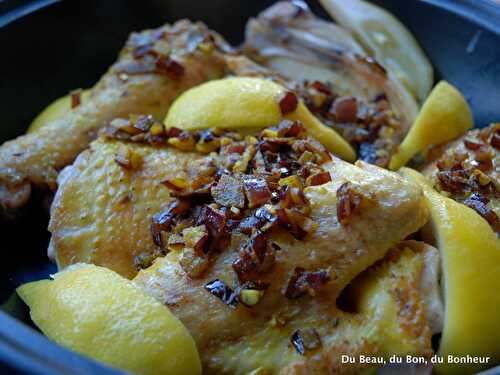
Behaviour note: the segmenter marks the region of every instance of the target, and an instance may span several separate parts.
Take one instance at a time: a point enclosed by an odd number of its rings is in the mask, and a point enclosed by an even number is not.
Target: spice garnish
[[[218,279],[216,279],[208,283],[203,287],[213,295],[217,297],[225,304],[231,308],[236,308],[238,304],[238,296],[233,289],[227,286],[225,282]]]
[[[500,182],[495,171],[499,163],[497,147],[495,147],[495,143],[500,134],[500,124],[493,124],[486,128],[469,132],[462,142],[455,145],[453,149],[446,151],[436,163],[437,170],[434,180],[434,188],[451,198],[470,207],[485,219],[497,233],[500,233],[500,219],[491,206],[493,201],[498,201],[500,193],[498,187]]]
[[[109,128],[104,131],[106,137],[140,143],[169,146],[184,151],[197,151],[208,154],[196,163],[185,176],[171,177],[159,182],[169,189],[172,199],[167,208],[153,217],[150,229],[154,243],[163,251],[181,251],[180,263],[187,275],[194,278],[201,277],[207,268],[220,252],[227,248],[234,233],[242,237],[242,244],[232,265],[240,283],[259,281],[261,275],[272,269],[279,246],[268,243],[268,234],[273,227],[279,226],[298,239],[303,239],[314,232],[318,225],[309,217],[310,208],[304,192],[304,187],[324,184],[332,180],[330,175],[321,165],[331,160],[330,154],[319,142],[309,137],[300,122],[284,120],[276,127],[266,129],[256,136],[247,136],[218,129],[189,132],[174,128],[165,129],[150,117],[133,116],[128,119],[114,120]]]
[[[341,185],[338,189],[336,193],[337,197],[337,207],[336,205],[338,221],[343,225],[348,224],[352,217],[358,210],[364,201],[368,199],[360,190],[358,186],[350,182],[346,182]]]
[[[71,109],[73,109],[77,107],[81,104],[81,97],[82,91],[81,89],[77,89],[70,92],[71,104]]]
[[[317,271],[311,272],[305,270],[304,268],[296,267],[291,276],[284,294],[288,299],[296,299],[306,294],[313,296],[316,295],[323,285],[327,283],[330,279],[329,270],[322,269]]]
[[[295,111],[298,105],[298,99],[295,93],[294,93],[290,91],[286,91],[279,99],[279,105],[282,115],[286,115]]]
[[[302,329],[297,330],[292,334],[291,338],[291,342],[296,351],[301,355],[305,355],[307,350],[313,350],[322,346],[320,337],[318,333],[314,328],[309,328],[311,329],[307,329],[301,330]]]

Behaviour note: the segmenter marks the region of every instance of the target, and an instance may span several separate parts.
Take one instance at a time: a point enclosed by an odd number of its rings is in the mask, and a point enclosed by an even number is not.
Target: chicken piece
[[[165,143],[181,149],[202,149],[210,153],[203,156],[164,147],[143,145],[103,138],[97,141],[60,175],[60,186],[52,207],[50,229],[52,233],[51,250],[56,256],[60,267],[83,261],[107,266],[129,277],[134,274],[136,261],[142,253],[155,255],[156,246],[166,245],[172,251],[134,279],[179,317],[192,333],[200,351],[216,361],[217,356],[210,353],[242,338],[258,335],[274,315],[278,321],[290,318],[299,322],[309,319],[320,328],[329,326],[321,320],[328,320],[337,309],[335,300],[348,283],[368,267],[383,257],[390,248],[423,225],[427,218],[420,188],[404,180],[396,174],[362,162],[353,165],[331,157],[317,141],[308,138],[300,124],[286,121],[278,127],[266,129],[257,138],[229,132],[176,133]],[[287,221],[281,216],[269,219],[268,230],[259,224],[250,225],[251,238],[267,238],[261,266],[243,271],[250,264],[243,260],[249,243],[244,238],[245,218],[237,215],[264,215],[273,212],[270,188],[287,182],[291,201],[286,200],[286,189],[281,191],[282,196],[274,209],[305,221]],[[268,287],[264,292],[249,286],[227,305],[207,290],[211,283],[242,289],[246,278]],[[206,176],[222,173],[220,179],[210,178],[208,191],[185,190],[206,169]],[[224,220],[221,212],[231,212],[236,221]],[[305,186],[303,199],[293,188],[300,185]],[[271,177],[278,166],[278,183]],[[231,241],[221,242],[224,233],[228,234]],[[169,216],[176,206],[178,219]],[[308,231],[289,228],[299,224]],[[206,357],[206,368],[216,368],[210,362]],[[172,196],[180,194],[184,198],[173,200]],[[217,148],[218,152],[210,152],[210,145]],[[243,307],[243,303],[256,306],[252,308]],[[281,172],[289,176],[280,179]],[[272,178],[268,182],[260,175]],[[226,297],[234,296],[227,290]]]
[[[431,180],[435,189],[455,200],[468,206],[473,209],[486,220],[487,220],[495,232],[500,233],[500,155],[498,151],[500,147],[500,124],[493,124],[486,128],[473,130],[457,140],[437,149],[431,150],[428,157],[435,160],[422,167],[422,173]]]
[[[415,252],[423,254],[423,266],[420,283],[420,295],[424,303],[426,310],[426,315],[429,328],[434,335],[443,332],[444,322],[444,306],[440,283],[441,277],[441,261],[439,251],[434,247],[426,243],[417,241],[408,241],[402,242],[402,245],[411,249]],[[401,244],[397,246],[401,247]]]
[[[157,261],[151,268],[139,273],[135,281],[156,298],[167,305],[171,310],[190,330],[204,359],[204,365],[216,371],[224,367],[224,363],[218,363],[217,351],[245,337],[254,337],[268,325],[271,317],[290,319],[297,322],[296,328],[303,324],[307,328],[306,322],[311,326],[321,330],[331,326],[336,311],[335,300],[344,287],[358,274],[383,256],[389,248],[425,223],[427,214],[422,205],[420,189],[405,183],[391,173],[376,167],[371,167],[361,162],[356,167],[336,159],[327,167],[333,177],[333,182],[314,188],[306,188],[306,195],[311,203],[311,218],[320,226],[304,241],[297,240],[278,228],[270,236],[270,240],[281,248],[276,254],[276,260],[271,272],[261,275],[261,281],[271,284],[255,308],[246,308],[240,304],[232,309],[206,291],[204,286],[214,280],[222,280],[228,285],[233,285],[234,275],[231,266],[238,256],[237,247],[228,249],[218,256],[206,273],[200,278],[189,278],[176,260],[177,252]],[[346,181],[358,183],[362,192],[373,198],[373,206],[367,207],[347,225],[340,224],[336,212],[336,190]],[[330,281],[323,285],[315,297],[303,296],[297,299],[286,298],[283,294],[296,267],[301,267],[309,271],[328,270]],[[292,332],[287,330],[284,334],[289,338]],[[268,335],[262,342],[267,342]],[[252,365],[258,367],[257,362]]]
[[[184,292],[186,285],[177,263],[177,253],[172,253],[157,261],[151,268],[141,271],[133,281],[163,303],[176,302],[168,308],[186,324],[195,339],[203,362],[204,374],[247,374],[255,371],[259,374],[358,374],[381,364],[342,364],[342,354],[357,358],[361,355],[387,358],[393,355],[431,356],[432,352],[427,299],[425,295],[429,285],[433,291],[437,289],[437,279],[429,276],[438,258],[437,250],[427,245],[413,241],[404,241],[389,251],[385,258],[364,272],[353,281],[348,291],[352,300],[353,313],[347,313],[336,307],[334,294],[325,293],[291,303],[279,294],[279,290],[251,309],[243,307],[232,310],[203,293]],[[303,356],[296,351],[304,349]],[[218,313],[224,316],[215,320]]]
[[[317,19],[302,2],[279,2],[247,23],[243,52],[251,58],[266,67],[273,69],[298,83],[297,88],[311,111],[320,117],[322,121],[335,128],[354,146],[359,150],[360,159],[381,166],[386,166],[395,148],[405,136],[417,115],[418,107],[413,97],[392,73],[387,71],[372,58],[366,55],[363,50],[347,31],[332,23]]]
[[[153,254],[156,248],[151,235],[150,226],[152,216],[171,200],[169,190],[159,182],[169,179],[178,178],[189,178],[189,169],[205,158],[201,154],[179,152],[168,148],[158,149],[152,147],[99,139],[91,144],[89,149],[81,153],[72,165],[63,170],[58,177],[59,186],[51,208],[51,217],[48,228],[52,235],[49,247],[49,256],[57,261],[59,268],[78,262],[91,263],[109,268],[128,278],[133,277],[137,271],[137,263]],[[143,163],[138,170],[128,169],[120,165],[116,160],[121,154],[130,152]]]
[[[151,114],[160,120],[164,117],[171,103],[185,90],[203,82],[222,77],[224,70],[224,63],[220,51],[228,48],[224,41],[202,23],[192,23],[183,19],[171,26],[167,25],[156,29],[132,34],[116,62],[94,87],[89,99],[62,118],[54,121],[42,129],[5,143],[0,148],[0,205],[9,210],[23,205],[29,198],[31,191],[31,184],[55,190],[58,172],[73,161],[80,152],[85,149],[95,136],[98,129],[106,125],[114,118],[127,116],[132,113],[141,114]]]
[[[184,152],[173,149],[109,141],[102,138],[92,144],[90,149],[82,153],[73,164],[61,173],[59,181],[60,185],[52,206],[49,227],[52,237],[49,251],[61,267],[78,262],[87,262],[106,266],[130,278],[135,272],[134,260],[155,252],[157,243],[153,243],[149,227],[153,216],[170,203],[169,189],[159,183],[166,180],[169,187],[176,181],[192,181],[203,171],[231,168],[215,162],[215,158],[224,158],[225,152],[206,155]],[[318,247],[317,259],[308,259],[304,255],[295,260],[305,268],[318,267],[332,256],[326,249],[333,238],[341,244],[336,256],[340,274],[335,270],[335,278],[339,278],[340,288],[354,276],[382,256],[390,245],[416,230],[424,223],[426,212],[420,202],[421,190],[405,183],[397,175],[363,163],[356,167],[336,159],[331,163],[324,164],[325,170],[330,172],[334,183],[319,187],[306,189],[312,211],[311,219],[320,225],[308,243]],[[355,217],[358,221],[348,226],[340,225],[337,216],[337,189],[348,181],[353,184],[359,183],[356,194],[366,198],[368,207],[362,211],[367,220]],[[278,232],[284,246],[303,246],[303,242],[294,241]],[[371,223],[376,216],[376,223],[387,226],[394,222],[394,233]],[[351,266],[353,259],[349,249],[356,249],[356,257],[361,261]],[[280,277],[285,277],[291,266],[288,262]],[[136,168],[132,168],[134,159],[139,161]],[[245,153],[238,165],[242,166],[245,159]],[[241,147],[241,143],[236,142],[233,149]],[[374,249],[365,247],[365,241],[371,245]],[[234,160],[234,154],[230,154],[228,160]],[[350,271],[343,273],[344,266]],[[370,240],[369,232],[375,239]],[[368,225],[374,228],[367,231]]]

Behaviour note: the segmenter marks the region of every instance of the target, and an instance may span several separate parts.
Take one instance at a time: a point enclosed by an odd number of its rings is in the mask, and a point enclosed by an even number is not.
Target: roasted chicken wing
[[[224,64],[219,51],[228,47],[220,37],[206,28],[204,24],[180,21],[171,26],[167,25],[156,29],[132,34],[117,61],[93,88],[90,98],[62,118],[37,131],[7,142],[0,147],[0,204],[5,208],[15,208],[24,204],[29,198],[32,184],[55,190],[58,172],[73,161],[80,152],[95,138],[97,130],[115,118],[128,115],[132,113],[153,115],[159,119],[163,118],[174,99],[185,90],[202,82],[223,76]]]

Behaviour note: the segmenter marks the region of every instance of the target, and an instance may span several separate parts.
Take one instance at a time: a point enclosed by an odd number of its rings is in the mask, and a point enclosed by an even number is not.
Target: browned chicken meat
[[[364,326],[360,317],[350,317],[336,329],[334,321],[343,315],[336,306],[336,299],[344,288],[360,273],[385,256],[389,249],[422,226],[428,220],[420,188],[405,181],[396,174],[362,162],[353,165],[332,157],[316,140],[309,138],[300,123],[287,121],[254,135],[209,130],[190,133],[173,128],[166,130],[149,118],[122,120],[120,128],[112,127],[60,175],[60,186],[52,206],[50,229],[52,233],[51,251],[61,267],[81,261],[104,265],[128,277],[145,267],[135,280],[179,317],[194,337],[208,372],[243,373],[261,366],[286,373],[335,372],[337,354],[349,349],[379,353],[376,343],[360,338]],[[419,293],[396,298],[412,299],[413,320],[420,321],[418,331],[411,331],[406,352],[430,354],[430,332]],[[420,271],[403,276],[402,282],[409,291],[420,282]],[[141,138],[127,132],[136,121],[148,121]],[[261,356],[268,358],[259,365]],[[314,355],[304,353],[313,349]]]
[[[336,292],[327,286],[317,293],[304,295],[296,299],[288,299],[278,287],[270,286],[255,306],[247,306],[240,302],[236,307],[232,308],[204,290],[203,285],[209,278],[203,279],[193,283],[185,278],[175,252],[157,260],[153,266],[139,273],[134,282],[170,308],[189,329],[196,341],[203,362],[204,374],[247,374],[253,371],[258,374],[363,374],[375,364],[359,363],[346,365],[342,363],[342,354],[357,358],[361,356],[376,356],[387,359],[391,355],[415,355],[430,356],[432,352],[428,317],[434,313],[427,308],[429,302],[435,303],[436,297],[429,301],[428,290],[436,290],[436,279],[427,277],[436,268],[437,250],[429,246],[410,241],[401,243],[389,251],[385,258],[356,278],[346,291],[352,300],[351,312],[345,312],[337,307],[335,301]],[[433,289],[429,287],[429,280],[433,283]],[[219,272],[223,272],[222,261]],[[272,278],[273,283],[281,280]]]
[[[473,209],[480,215],[489,222],[498,235],[500,231],[500,156],[499,152],[500,146],[500,124],[493,124],[483,129],[472,130],[459,139],[440,149],[431,151],[430,157],[437,159],[423,168],[423,173],[432,180],[435,188],[442,193],[459,202],[463,203]]]
[[[318,19],[307,8],[302,2],[279,2],[248,22],[243,50],[251,58],[264,66],[272,69],[297,82],[296,89],[312,112],[324,122],[339,131],[358,151],[359,159],[381,166],[387,166],[390,157],[407,132],[418,112],[418,107],[413,97],[391,72],[387,71],[373,59],[365,54],[363,50],[349,33],[335,24]]]
[[[161,181],[169,178],[184,177],[189,165],[202,157],[193,153],[174,153],[169,149],[158,150],[138,145],[130,145],[99,140],[92,143],[89,149],[80,154],[73,165],[65,169],[59,176],[60,185],[51,208],[51,217],[49,228],[52,234],[48,255],[54,255],[60,268],[78,261],[106,266],[127,277],[131,277],[137,272],[134,260],[136,256],[143,257],[153,252],[155,248],[150,231],[151,216],[164,204],[170,200],[169,190],[162,186]],[[139,172],[126,168],[117,163],[129,163],[128,156],[143,164]]]
[[[61,266],[82,261],[105,265],[129,277],[134,274],[134,265],[159,248],[168,248],[168,241],[164,239],[164,233],[173,230],[173,213],[178,212],[181,218],[175,231],[180,231],[192,223],[186,215],[204,216],[198,210],[197,201],[207,206],[214,195],[214,204],[229,207],[221,211],[216,206],[209,216],[225,218],[218,230],[222,232],[235,225],[247,226],[246,232],[256,226],[269,228],[280,222],[299,240],[312,233],[331,232],[339,220],[348,222],[354,211],[372,212],[383,218],[383,208],[396,210],[386,218],[395,224],[394,230],[403,231],[394,238],[394,242],[415,231],[425,221],[425,213],[420,200],[420,189],[408,184],[392,173],[364,164],[357,167],[336,160],[332,161],[329,153],[316,140],[308,138],[300,123],[285,121],[276,130],[266,129],[258,138],[237,133],[224,133],[220,136],[216,130],[190,133],[173,128],[167,131],[149,116],[131,120],[122,120],[122,128],[110,126],[107,133],[60,175],[60,185],[52,207],[49,229],[52,233],[51,250]],[[138,144],[139,136],[127,133],[138,122],[144,122],[142,140],[143,145]],[[384,254],[368,256],[360,243],[360,261],[369,264]],[[389,230],[372,230],[382,240],[386,235],[392,238]],[[274,202],[279,206],[270,208],[272,214],[257,208]],[[374,196],[379,190],[384,197],[392,201],[390,206]],[[316,220],[308,218],[315,206],[320,214]],[[156,216],[151,227],[153,236],[149,232],[149,221],[164,207],[165,211]],[[330,190],[310,187],[328,183],[331,179]],[[213,243],[214,247],[228,245],[222,239]],[[236,173],[238,177],[229,178],[226,173]],[[355,234],[344,235],[354,241]],[[119,142],[115,139],[128,139],[128,143]],[[220,188],[212,187],[218,180]],[[183,203],[179,209],[174,206]]]
[[[0,205],[5,208],[15,208],[24,204],[30,196],[32,184],[55,190],[58,172],[73,161],[80,152],[85,149],[95,136],[97,130],[115,118],[135,114],[150,114],[159,119],[164,117],[170,105],[177,96],[187,89],[208,80],[223,76],[224,66],[219,50],[228,48],[220,37],[200,23],[193,23],[183,20],[171,26],[167,25],[156,29],[132,34],[117,61],[93,88],[90,98],[70,113],[33,133],[21,136],[0,146]]]

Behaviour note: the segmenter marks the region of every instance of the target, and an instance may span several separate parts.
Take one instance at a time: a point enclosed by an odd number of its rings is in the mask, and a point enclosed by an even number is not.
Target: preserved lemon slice
[[[68,95],[57,99],[47,106],[32,122],[29,127],[27,131],[29,133],[33,132],[43,127],[49,123],[61,117],[72,109],[71,106],[71,97],[72,96]],[[89,97],[91,90],[87,89],[81,92],[81,99],[82,103],[86,101]]]
[[[406,27],[391,14],[382,8],[362,0],[319,0],[327,11],[338,23],[351,31],[366,50],[368,54],[372,56],[385,67],[394,73],[413,93],[421,102],[426,98],[433,84],[433,69],[431,64],[413,36]]]
[[[445,81],[441,81],[434,88],[422,107],[420,112],[410,130],[396,152],[392,157],[389,167],[392,170],[397,170],[403,166],[414,156],[418,153],[425,150],[430,146],[437,145],[450,141],[460,136],[473,127],[473,120],[471,111],[465,99],[457,89]]]
[[[51,339],[64,346],[110,365],[141,374],[201,374],[201,366],[195,343],[185,327],[167,308],[146,294],[130,281],[103,267],[79,264],[71,267],[55,275],[54,281],[44,280],[23,285],[16,290],[19,295],[29,306],[32,319],[39,328]]]
[[[493,366],[500,363],[500,321],[499,317],[500,297],[500,241],[487,222],[473,210],[436,192],[422,175],[411,169],[403,168],[400,173],[405,177],[421,185],[424,190],[425,200],[430,212],[430,225],[424,233],[427,241],[435,241],[441,253],[443,269],[443,279],[441,283],[444,287],[445,307],[444,329],[442,333],[439,355],[446,356],[473,356],[490,357],[488,364],[452,364],[446,360],[434,369],[440,374],[452,374],[475,373],[483,368]]]
[[[300,100],[295,111],[283,116],[279,104],[279,97],[285,93],[285,89],[272,81],[258,78],[234,77],[210,81],[186,91],[174,102],[167,115],[164,122],[167,128],[174,126],[183,129],[190,130],[219,127],[236,129],[247,128],[261,128],[276,125],[284,118],[301,121],[309,134],[316,138],[331,152],[349,161],[354,161],[356,157],[355,152],[347,141],[332,129],[324,125],[315,117],[309,111]]]

